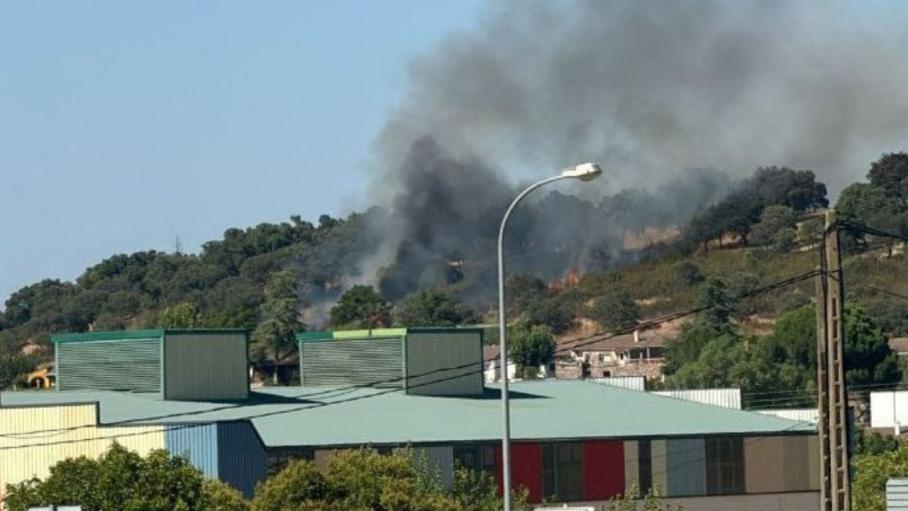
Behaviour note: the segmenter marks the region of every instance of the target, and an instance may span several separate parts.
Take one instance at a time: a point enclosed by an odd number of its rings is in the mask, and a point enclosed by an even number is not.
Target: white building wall
[[[595,378],[591,379],[595,382],[604,385],[639,391],[645,391],[645,378],[642,376],[631,376],[627,377],[617,377]]]
[[[871,418],[871,428],[890,428],[908,426],[908,391],[877,391],[870,394]]]
[[[814,424],[818,423],[819,415],[818,409],[814,408],[802,408],[800,409],[776,409],[754,410],[755,412],[766,415],[770,415],[786,419],[814,423]]]

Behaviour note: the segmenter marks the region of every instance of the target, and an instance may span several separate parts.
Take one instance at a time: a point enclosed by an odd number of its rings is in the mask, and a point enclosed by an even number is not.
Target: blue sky
[[[0,3],[0,216],[3,226],[0,247],[0,303],[21,286],[47,277],[73,279],[87,266],[113,254],[149,249],[172,250],[177,235],[186,250],[197,250],[201,242],[219,237],[226,228],[287,219],[293,213],[314,220],[320,213],[343,214],[361,205],[371,142],[405,89],[409,59],[428,51],[449,32],[473,27],[482,8],[478,0],[420,0],[269,2],[21,2]]]

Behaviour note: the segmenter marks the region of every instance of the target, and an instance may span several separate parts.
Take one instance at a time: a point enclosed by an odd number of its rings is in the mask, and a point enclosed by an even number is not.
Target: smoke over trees
[[[900,86],[908,75],[902,60],[906,44],[897,25],[879,16],[866,26],[843,3],[695,1],[665,4],[625,0],[497,3],[473,30],[450,35],[439,47],[412,62],[408,89],[376,141],[376,175],[373,200],[389,210],[389,220],[379,228],[383,248],[370,255],[364,266],[386,270],[373,281],[392,299],[427,285],[455,284],[466,297],[485,293],[473,280],[487,282],[498,218],[521,183],[554,173],[563,166],[590,160],[600,161],[607,174],[593,187],[563,189],[580,195],[547,198],[523,210],[510,232],[509,251],[518,270],[551,276],[571,267],[599,267],[620,261],[623,235],[652,226],[680,225],[726,192],[730,183],[718,173],[700,173],[708,182],[696,185],[697,176],[684,168],[714,168],[737,181],[766,164],[817,169],[836,191],[856,176],[856,169],[905,136],[903,119],[908,112],[908,91]]]

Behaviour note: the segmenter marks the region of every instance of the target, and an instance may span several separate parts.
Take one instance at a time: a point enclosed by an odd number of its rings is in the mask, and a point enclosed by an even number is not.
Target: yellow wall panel
[[[629,490],[633,487],[639,485],[639,462],[638,441],[624,441],[623,445],[625,466],[625,490]]]
[[[668,474],[667,457],[667,444],[665,440],[651,440],[651,447],[652,488],[658,489],[660,494],[665,495],[668,489],[667,478]]]
[[[163,426],[114,427],[97,427],[97,404],[80,404],[36,407],[0,407],[0,499],[7,484],[15,484],[35,477],[42,478],[47,477],[52,466],[65,459],[83,456],[96,459],[115,441],[132,451],[145,455],[151,450],[165,448]]]

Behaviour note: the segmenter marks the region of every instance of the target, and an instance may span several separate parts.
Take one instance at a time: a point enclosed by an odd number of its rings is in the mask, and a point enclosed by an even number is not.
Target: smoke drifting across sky
[[[474,30],[450,35],[436,50],[413,61],[408,89],[376,142],[378,175],[374,200],[390,208],[392,217],[385,224],[387,241],[398,249],[380,251],[384,254],[432,254],[494,236],[496,220],[517,183],[551,174],[566,164],[599,160],[607,174],[600,189],[649,188],[670,182],[682,168],[715,168],[739,178],[750,174],[757,166],[780,165],[812,169],[834,191],[864,175],[871,161],[883,152],[902,149],[908,133],[908,38],[904,30],[905,10],[873,3],[873,17],[861,5],[832,2],[717,1],[643,2],[637,0],[523,1],[496,3]],[[594,244],[607,227],[585,225],[581,233]],[[524,234],[532,236],[533,221],[529,220]]]

